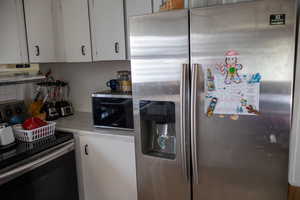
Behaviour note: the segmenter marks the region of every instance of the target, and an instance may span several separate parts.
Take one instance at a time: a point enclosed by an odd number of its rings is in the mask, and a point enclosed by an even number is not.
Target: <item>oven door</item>
[[[132,99],[122,98],[107,98],[93,97],[93,115],[94,125],[97,127],[108,128],[129,129],[133,129],[133,116]]]
[[[48,150],[13,166],[8,169],[4,169],[0,171],[0,196],[5,199],[12,200],[79,200],[76,171],[76,167],[74,147],[74,142],[70,141]]]

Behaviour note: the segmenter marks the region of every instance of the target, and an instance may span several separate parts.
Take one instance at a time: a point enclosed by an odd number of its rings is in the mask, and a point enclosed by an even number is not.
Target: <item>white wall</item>
[[[69,82],[71,87],[70,98],[73,105],[76,111],[85,112],[91,112],[91,98],[90,100],[91,93],[98,91],[106,90],[110,89],[106,85],[106,81],[116,78],[117,71],[122,70],[130,70],[130,65],[129,61],[106,61],[108,62],[84,63],[65,63],[45,64],[41,64],[40,68],[42,72],[45,72],[49,69],[51,69],[55,79],[63,80]]]

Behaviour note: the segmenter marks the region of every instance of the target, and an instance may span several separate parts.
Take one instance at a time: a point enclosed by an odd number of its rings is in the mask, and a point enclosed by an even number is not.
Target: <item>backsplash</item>
[[[62,80],[69,82],[71,88],[70,97],[72,103],[76,111],[85,112],[91,112],[91,93],[98,91],[107,90],[106,83],[109,80],[116,78],[117,71],[124,70],[130,70],[130,61],[104,61],[106,62],[86,63],[63,63],[45,64],[41,64],[40,68],[42,72],[46,72],[51,68],[54,78]]]

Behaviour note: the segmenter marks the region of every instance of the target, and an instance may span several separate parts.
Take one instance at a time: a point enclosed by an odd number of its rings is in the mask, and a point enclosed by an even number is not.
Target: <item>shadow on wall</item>
[[[130,61],[104,61],[106,62],[86,63],[62,63],[40,64],[40,70],[44,73],[51,69],[53,75],[55,79],[63,80],[69,82],[71,89],[70,95],[70,99],[76,111],[83,112],[91,112],[91,101],[90,97],[92,93],[98,91],[106,90],[110,89],[106,87],[106,81],[117,78],[117,71],[124,70],[130,70]]]

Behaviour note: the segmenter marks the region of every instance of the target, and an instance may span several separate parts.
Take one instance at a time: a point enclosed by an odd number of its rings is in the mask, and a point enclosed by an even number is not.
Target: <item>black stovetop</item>
[[[40,140],[35,142],[29,143],[22,142],[16,141],[16,144],[6,149],[0,150],[0,170],[13,164],[23,160],[41,152],[70,140],[73,139],[73,135],[69,133],[61,132],[57,131],[54,135]]]

